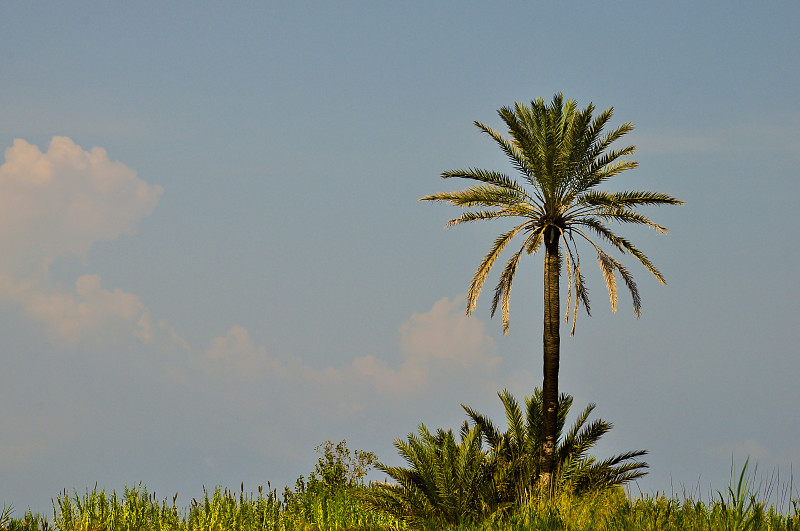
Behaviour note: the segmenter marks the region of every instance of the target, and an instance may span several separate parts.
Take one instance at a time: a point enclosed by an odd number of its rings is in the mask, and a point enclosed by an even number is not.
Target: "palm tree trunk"
[[[558,380],[560,349],[560,308],[559,287],[560,273],[559,232],[557,228],[550,226],[545,229],[544,291],[543,374],[542,396],[543,400],[543,445],[540,457],[540,486],[550,487],[555,465],[555,453],[558,407]]]

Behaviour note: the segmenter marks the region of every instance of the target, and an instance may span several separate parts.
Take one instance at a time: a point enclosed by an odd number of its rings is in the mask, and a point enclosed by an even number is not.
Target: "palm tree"
[[[468,428],[465,421],[458,443],[452,431],[440,429],[432,434],[422,423],[418,428],[418,435],[409,434],[407,442],[399,439],[394,440],[395,447],[408,464],[409,468],[376,463],[376,468],[384,472],[398,483],[373,483],[370,489],[356,495],[370,507],[391,514],[415,528],[421,528],[432,521],[442,526],[457,524],[467,521],[479,521],[493,512],[498,508],[494,465],[489,454],[482,449],[482,437],[478,427]]]
[[[632,242],[617,235],[608,228],[607,222],[642,224],[663,233],[667,230],[634,210],[641,205],[683,204],[668,194],[646,191],[610,192],[598,189],[607,179],[638,165],[635,161],[622,158],[634,153],[635,145],[608,151],[609,146],[633,129],[632,123],[625,123],[602,137],[601,132],[612,116],[613,107],[593,118],[594,105],[578,110],[576,102],[557,94],[549,106],[540,98],[527,105],[517,103],[514,108],[504,107],[497,111],[508,127],[511,140],[478,121],[475,125],[495,140],[524,180],[525,187],[503,173],[473,168],[447,171],[441,177],[470,179],[481,183],[460,191],[439,193],[420,198],[427,201],[444,201],[471,210],[448,222],[448,227],[467,222],[515,217],[519,223],[498,237],[476,271],[467,294],[467,316],[474,310],[478,296],[491,269],[504,248],[517,236],[522,236],[522,244],[507,262],[496,286],[491,308],[492,317],[501,306],[504,334],[509,332],[509,298],[513,279],[522,253],[533,254],[544,246],[543,416],[544,440],[540,466],[542,484],[550,484],[555,463],[556,423],[558,416],[558,376],[560,349],[560,306],[559,283],[563,257],[566,264],[568,287],[566,321],[572,313],[572,334],[580,304],[590,313],[589,297],[584,282],[576,240],[583,239],[594,250],[607,287],[613,312],[617,305],[616,271],[632,295],[634,313],[638,317],[641,312],[641,300],[632,275],[624,265],[601,248],[600,243],[609,244],[623,254],[630,253],[663,284],[664,277]]]
[[[540,485],[540,458],[543,448],[543,403],[541,390],[536,388],[532,397],[526,397],[524,413],[511,393],[506,390],[498,393],[505,410],[507,430],[501,433],[487,417],[466,406],[462,406],[487,443],[496,471],[496,478],[503,478],[496,486],[502,501],[522,505],[533,497]],[[594,490],[619,486],[646,474],[647,463],[632,460],[647,454],[644,450],[631,451],[599,461],[586,453],[614,426],[605,420],[599,419],[587,424],[588,417],[596,406],[593,402],[583,410],[567,433],[562,436],[567,417],[573,402],[573,396],[561,393],[559,397],[553,490],[567,491],[579,495]]]

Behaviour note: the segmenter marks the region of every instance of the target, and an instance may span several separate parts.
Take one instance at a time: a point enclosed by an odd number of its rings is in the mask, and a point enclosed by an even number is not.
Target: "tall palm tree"
[[[500,276],[491,305],[492,317],[501,306],[504,334],[509,332],[509,298],[513,279],[522,254],[532,254],[544,247],[544,284],[543,379],[542,392],[544,404],[543,432],[544,442],[540,467],[542,484],[549,484],[554,467],[558,402],[558,378],[560,343],[560,306],[559,283],[563,257],[566,266],[568,285],[566,320],[572,315],[572,334],[580,304],[590,313],[590,304],[575,240],[584,240],[594,250],[607,287],[613,312],[617,305],[617,271],[631,294],[636,317],[641,314],[641,300],[632,275],[624,265],[601,248],[600,243],[609,244],[623,254],[630,253],[663,284],[665,278],[633,243],[611,231],[607,222],[642,224],[663,233],[667,230],[636,211],[640,205],[674,205],[683,203],[668,194],[646,191],[610,192],[598,189],[607,179],[638,165],[635,161],[623,158],[635,152],[635,145],[609,151],[609,146],[633,129],[632,123],[625,123],[605,135],[600,134],[614,113],[612,107],[593,118],[594,107],[591,103],[583,110],[578,110],[576,102],[557,94],[549,106],[540,98],[527,105],[516,103],[514,108],[504,107],[497,112],[508,127],[510,139],[478,121],[475,125],[495,140],[524,180],[524,185],[500,172],[472,168],[447,171],[441,177],[470,179],[480,183],[459,191],[439,193],[420,198],[427,201],[444,201],[471,210],[448,222],[448,226],[469,222],[502,218],[516,218],[518,224],[497,238],[475,273],[467,297],[467,316],[475,309],[478,296],[491,269],[504,248],[518,235],[523,239],[520,247],[510,258]]]

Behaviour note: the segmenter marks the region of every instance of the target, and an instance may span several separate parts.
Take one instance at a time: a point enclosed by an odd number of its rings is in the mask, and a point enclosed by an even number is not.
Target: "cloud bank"
[[[152,341],[157,332],[147,309],[137,296],[117,289],[108,290],[101,288],[101,279],[96,275],[83,275],[76,280],[74,292],[57,290],[49,278],[49,268],[55,260],[70,256],[84,259],[94,243],[111,240],[125,233],[133,233],[137,222],[154,210],[163,191],[160,186],[148,184],[137,176],[136,172],[119,162],[111,161],[104,149],[95,147],[87,152],[68,137],[54,137],[46,152],[19,138],[5,152],[5,162],[0,168],[0,246],[4,251],[0,260],[0,298],[18,303],[31,318],[41,323],[48,335],[72,345],[86,339],[117,338],[121,335],[130,335],[145,342]]]
[[[135,232],[136,224],[154,210],[164,189],[140,179],[135,171],[120,162],[110,160],[105,150],[96,146],[87,151],[67,137],[54,137],[46,151],[19,138],[5,152],[5,162],[0,168],[0,244],[4,250],[0,263],[0,300],[14,302],[53,339],[67,346],[94,346],[135,339],[144,347],[167,357],[186,357],[188,376],[193,371],[217,381],[276,382],[327,389],[333,396],[351,395],[354,388],[362,388],[370,394],[398,396],[417,393],[448,379],[490,374],[499,366],[497,347],[480,320],[464,316],[461,301],[442,298],[427,312],[413,314],[399,329],[401,361],[395,368],[373,354],[357,357],[348,364],[328,367],[311,367],[295,356],[269,354],[267,347],[255,344],[246,328],[235,324],[203,349],[194,349],[163,320],[156,320],[139,296],[116,288],[105,288],[98,274],[84,274],[77,278],[71,291],[56,288],[49,278],[49,269],[55,260],[69,256],[85,259],[93,244]],[[365,393],[357,400],[368,401]]]

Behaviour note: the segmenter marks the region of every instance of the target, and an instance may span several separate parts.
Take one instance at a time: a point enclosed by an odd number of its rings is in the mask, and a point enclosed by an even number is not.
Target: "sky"
[[[385,464],[403,464],[392,444],[424,423],[430,428],[458,428],[465,418],[463,403],[504,423],[497,392],[508,387],[520,400],[541,384],[542,263],[539,254],[522,261],[513,287],[509,336],[490,314],[492,275],[473,315],[465,317],[465,295],[474,272],[495,237],[509,227],[502,222],[444,228],[459,209],[416,199],[468,185],[438,178],[446,170],[470,166],[514,173],[498,146],[472,124],[475,119],[501,130],[498,108],[562,93],[583,107],[614,108],[613,127],[629,121],[637,127],[621,144],[635,144],[638,168],[613,178],[609,190],[658,190],[682,199],[686,205],[643,210],[670,233],[618,226],[651,258],[669,282],[663,287],[640,265],[624,259],[639,283],[644,313],[636,320],[626,293],[612,314],[599,268],[587,268],[593,316],[579,315],[575,336],[562,332],[560,388],[575,397],[574,411],[596,402],[595,416],[615,424],[594,451],[599,457],[646,448],[649,474],[631,486],[632,494],[692,491],[705,498],[724,487],[749,455],[762,475],[786,481],[800,464],[799,244],[793,230],[799,197],[800,115],[796,100],[800,77],[797,2],[619,2],[558,4],[531,2],[340,2],[5,2],[0,5],[0,390],[0,504],[49,514],[58,493],[138,485],[185,506],[206,487],[289,486],[315,468],[316,446],[327,440],[376,453]]]

